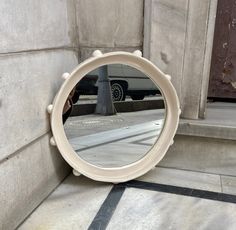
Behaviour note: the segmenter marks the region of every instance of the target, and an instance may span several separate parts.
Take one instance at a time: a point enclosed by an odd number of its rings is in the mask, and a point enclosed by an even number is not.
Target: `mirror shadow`
[[[62,117],[65,133],[72,147],[79,157],[91,164],[101,167],[119,167],[133,163],[144,157],[159,137],[164,125],[166,113],[164,99],[159,88],[155,85],[149,77],[135,68],[121,64],[111,64],[113,65],[102,66],[84,76],[82,80],[77,83],[69,95],[63,109]]]

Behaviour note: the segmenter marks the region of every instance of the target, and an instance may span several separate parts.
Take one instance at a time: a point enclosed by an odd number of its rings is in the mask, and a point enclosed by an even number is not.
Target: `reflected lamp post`
[[[112,94],[111,90],[110,81],[108,77],[108,66],[106,65],[99,67],[98,72],[98,80],[97,84],[98,86],[97,103],[95,111],[96,114],[107,115],[112,115],[116,114],[116,113],[112,98]]]

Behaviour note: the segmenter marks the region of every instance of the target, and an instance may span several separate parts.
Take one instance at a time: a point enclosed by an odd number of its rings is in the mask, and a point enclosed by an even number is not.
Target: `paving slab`
[[[207,229],[222,230],[220,229],[232,230],[236,228],[236,197],[225,195],[220,193],[220,185],[217,185],[219,179],[213,175],[204,175],[196,172],[182,172],[179,170],[158,168],[150,173],[153,175],[148,174],[137,181],[129,182],[112,186],[108,183],[95,182],[82,176],[78,177],[70,176],[32,213],[18,229],[23,230],[46,229],[90,229],[108,229],[137,230],[167,229],[196,230]],[[164,189],[156,183],[165,182]],[[210,187],[207,182],[212,184]],[[219,201],[221,196],[222,201]]]
[[[185,187],[210,191],[218,192],[222,192],[221,185],[220,175],[210,174],[204,173],[185,170],[172,169],[170,168],[155,167],[155,168],[143,176],[138,178],[136,180],[149,182],[153,183],[166,184],[176,186]]]
[[[192,197],[189,197],[181,195],[172,194],[133,188],[127,188],[124,193],[106,229],[109,230],[133,230],[131,229],[140,230],[172,229],[177,230],[177,229],[186,230],[200,230],[204,229],[213,230],[234,230],[236,227],[236,204],[227,203]]]
[[[38,207],[18,229],[21,230],[26,230],[45,229],[56,230],[75,229],[75,230],[82,229],[80,230],[87,229],[105,199],[110,191],[112,185],[98,182],[92,181],[82,176],[78,177],[71,175]]]
[[[226,193],[236,195],[236,177],[228,176],[221,176],[222,185],[222,189],[224,193]]]

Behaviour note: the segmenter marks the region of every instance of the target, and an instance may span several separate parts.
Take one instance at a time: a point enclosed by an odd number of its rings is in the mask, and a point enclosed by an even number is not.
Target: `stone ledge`
[[[194,136],[214,138],[229,140],[236,140],[236,103],[218,102],[212,103],[207,103],[206,114],[206,118],[202,120],[197,120],[181,119],[178,127],[177,134],[189,136]]]
[[[174,144],[170,147],[165,156],[162,160],[158,165],[163,167],[179,169],[215,174],[227,176],[236,176],[235,166],[236,164],[236,154],[235,156],[236,142],[233,140],[229,140],[204,137],[200,137],[183,135],[176,135],[174,139]]]
[[[202,121],[196,121],[192,122],[186,121],[181,119],[179,125],[177,132],[177,134],[182,135],[193,136],[206,137],[223,139],[230,140],[236,140],[236,126],[231,126],[211,124],[205,124],[200,122]]]

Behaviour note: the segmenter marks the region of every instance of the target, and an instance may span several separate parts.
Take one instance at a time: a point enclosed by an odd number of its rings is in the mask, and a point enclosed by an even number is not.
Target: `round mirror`
[[[54,99],[53,103],[46,108],[51,115],[50,119],[53,136],[50,141],[51,145],[56,145],[63,157],[72,167],[75,173],[80,173],[95,180],[118,183],[133,179],[144,174],[154,167],[164,156],[173,140],[178,124],[180,111],[178,98],[169,76],[161,72],[156,66],[146,59],[141,57],[139,50],[133,53],[121,52],[114,52],[103,54],[99,51],[95,51],[93,56],[82,63],[70,74],[63,74],[64,82]]]
[[[161,91],[147,75],[140,71],[130,66],[121,64],[110,64],[95,69],[84,76],[75,86],[68,96],[63,108],[62,117],[66,136],[74,151],[85,161],[96,166],[108,168],[126,166],[143,158],[157,140],[164,126],[166,112],[164,98],[161,93]]]

